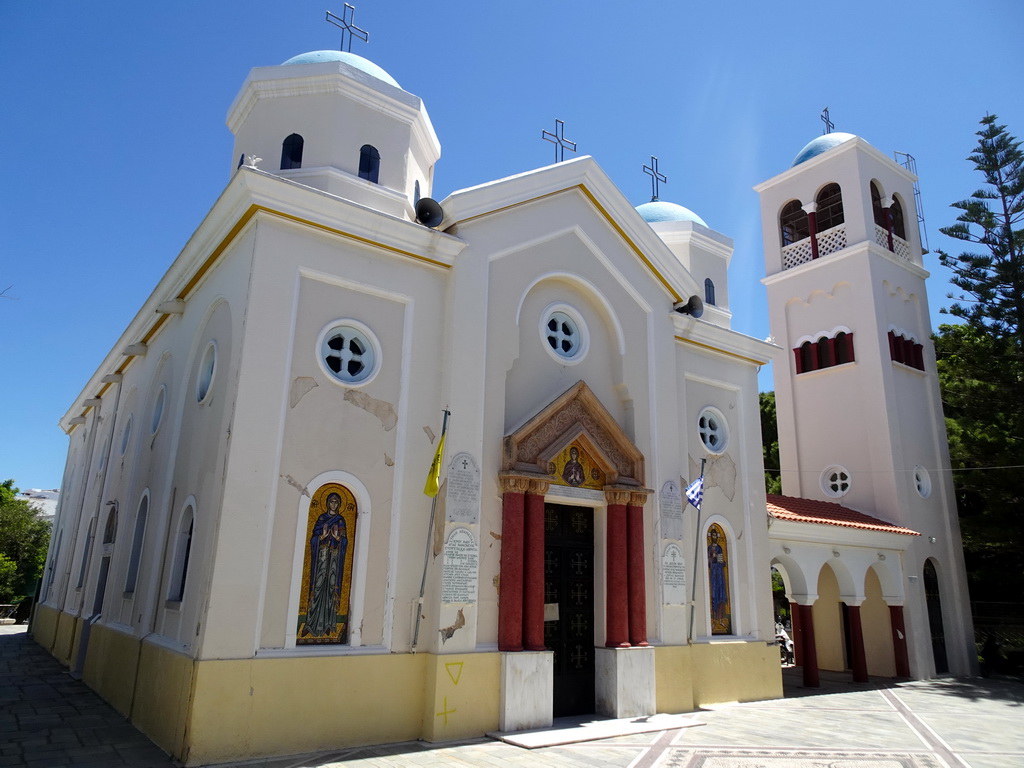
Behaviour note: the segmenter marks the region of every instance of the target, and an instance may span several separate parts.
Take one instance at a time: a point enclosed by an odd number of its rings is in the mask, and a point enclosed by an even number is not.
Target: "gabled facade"
[[[166,751],[188,765],[419,738],[438,741],[549,724],[558,714],[595,712],[622,717],[684,711],[712,702],[770,698],[782,694],[771,601],[756,375],[775,348],[730,330],[727,276],[732,241],[689,216],[650,221],[629,203],[592,159],[586,157],[457,192],[441,202],[443,220],[435,230],[416,223],[416,203],[429,194],[440,148],[421,102],[369,62],[349,54],[319,52],[251,72],[228,116],[236,138],[232,177],[221,196],[60,423],[70,437],[69,459],[34,635]],[[703,513],[684,507],[682,488],[699,474],[706,459]],[[439,450],[442,469],[436,502],[422,492],[427,470]],[[710,305],[701,318],[674,310],[696,295]],[[442,410],[452,412],[441,450]]]

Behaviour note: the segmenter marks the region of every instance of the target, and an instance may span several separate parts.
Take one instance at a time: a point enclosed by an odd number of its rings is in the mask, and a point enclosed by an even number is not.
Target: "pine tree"
[[[962,211],[954,225],[939,230],[948,237],[983,246],[988,252],[965,252],[955,257],[939,250],[940,263],[954,272],[951,282],[966,293],[947,295],[955,301],[947,311],[999,339],[1011,341],[1009,352],[1019,357],[1024,349],[1022,331],[1024,316],[1024,218],[1024,155],[1017,140],[1006,132],[1006,126],[996,124],[996,115],[988,115],[982,119],[978,145],[968,158],[983,175],[988,186],[975,191],[970,198],[951,204]]]
[[[1024,521],[1018,512],[1024,500],[1019,466],[1024,464],[1024,341],[1021,322],[1024,312],[1024,156],[1019,143],[991,114],[982,119],[978,145],[968,158],[983,175],[987,186],[951,206],[961,211],[954,225],[939,229],[947,236],[983,247],[985,252],[966,252],[954,257],[939,250],[940,263],[954,271],[951,281],[961,292],[946,312],[965,321],[962,325],[941,325],[935,338],[936,352],[957,500],[972,596],[977,601],[1018,601],[1024,588]]]

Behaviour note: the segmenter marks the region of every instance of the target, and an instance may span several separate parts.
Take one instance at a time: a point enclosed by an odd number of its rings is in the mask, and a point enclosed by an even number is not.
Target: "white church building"
[[[970,673],[973,639],[932,347],[911,174],[859,138],[833,133],[810,144],[794,166],[760,186],[773,344],[732,331],[727,274],[733,242],[681,206],[656,200],[634,208],[591,157],[583,157],[456,192],[434,206],[429,199],[441,148],[422,101],[371,62],[350,53],[322,50],[250,72],[227,115],[236,142],[224,191],[60,422],[71,443],[33,634],[37,640],[163,749],[187,765],[415,739],[442,741],[542,726],[567,713],[634,717],[783,695],[771,584],[773,566],[786,582],[806,685],[816,685],[818,669],[849,670],[855,679]],[[785,494],[765,497],[756,370],[774,360]],[[704,467],[703,503],[699,514],[683,493]],[[427,470],[440,452],[440,487],[435,498],[423,493]]]

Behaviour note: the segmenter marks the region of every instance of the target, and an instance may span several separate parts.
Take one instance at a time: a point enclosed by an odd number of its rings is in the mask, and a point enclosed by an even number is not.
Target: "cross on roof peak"
[[[831,130],[835,127],[829,116],[829,108],[826,106],[823,110],[820,117],[821,120],[824,124],[823,134],[827,135],[833,131]]]
[[[659,201],[659,182],[667,183],[667,177],[658,171],[658,158],[651,154],[651,166],[643,165],[643,172],[651,177],[652,189],[652,195],[651,202]]]
[[[555,134],[545,130],[542,131],[542,139],[555,144],[555,164],[564,161],[564,150],[568,149],[573,152],[577,152],[577,146],[575,142],[564,138],[564,121],[557,119],[555,121]]]
[[[355,7],[345,2],[342,17],[340,17],[327,10],[325,20],[335,26],[342,30],[340,49],[342,51],[351,52],[351,46],[353,37],[357,37],[364,42],[368,42],[368,32],[354,25],[353,21],[354,17]],[[348,36],[348,45],[346,50],[346,32]]]

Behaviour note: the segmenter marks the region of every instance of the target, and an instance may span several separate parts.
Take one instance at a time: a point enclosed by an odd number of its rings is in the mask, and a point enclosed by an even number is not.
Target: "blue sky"
[[[805,143],[821,133],[820,111],[828,105],[837,130],[858,134],[884,152],[907,151],[917,158],[930,247],[960,251],[937,232],[956,218],[948,205],[979,187],[980,177],[967,162],[980,116],[992,111],[1019,137],[1024,136],[1023,4],[1019,0],[810,2],[737,0],[716,3],[583,0],[540,2],[357,0],[355,22],[370,33],[369,45],[356,41],[352,50],[384,67],[405,89],[423,98],[443,146],[433,196],[551,163],[554,150],[539,137],[560,118],[582,154],[592,155],[634,205],[650,199],[650,180],[640,169],[654,153],[668,179],[660,198],[685,205],[736,242],[729,280],[734,328],[762,339],[768,334],[758,202],[752,186],[785,170]],[[251,67],[277,64],[301,52],[339,47],[339,31],[324,21],[325,8],[342,14],[342,1],[182,0],[167,4],[5,0],[0,5],[0,133],[8,149],[0,185],[0,289],[11,286],[0,304],[0,330],[6,359],[0,378],[0,478],[13,477],[22,488],[60,485],[67,442],[56,424],[226,184],[235,161],[225,113]],[[933,253],[926,255],[933,324],[950,286]]]

